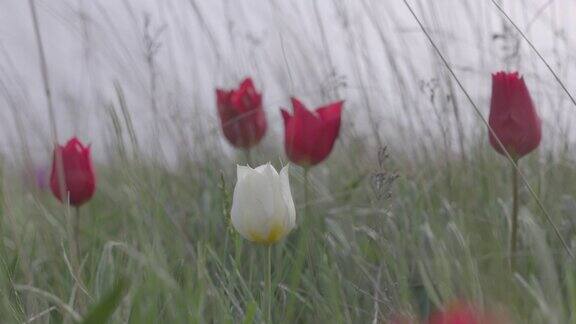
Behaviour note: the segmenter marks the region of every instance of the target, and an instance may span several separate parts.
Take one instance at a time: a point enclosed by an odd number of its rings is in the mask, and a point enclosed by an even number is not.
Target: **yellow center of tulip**
[[[272,244],[276,242],[283,236],[284,232],[284,228],[281,224],[275,223],[277,224],[272,225],[269,232],[267,236],[262,235],[259,233],[250,233],[249,236],[250,240],[256,243],[268,245]]]

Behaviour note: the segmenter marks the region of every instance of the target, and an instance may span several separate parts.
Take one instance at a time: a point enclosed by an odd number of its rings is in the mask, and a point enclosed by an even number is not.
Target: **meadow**
[[[0,41],[0,112],[5,121],[0,170],[0,323],[428,323],[427,318],[460,302],[507,320],[480,324],[527,323],[576,323],[576,197],[576,180],[571,123],[576,107],[572,98],[573,33],[568,1],[532,1],[524,4],[490,1],[395,1],[330,1],[281,3],[272,1],[266,6],[254,2],[149,1],[140,9],[133,0],[114,7],[110,2],[63,1],[60,5],[32,0],[25,5],[4,5],[39,29],[20,29],[31,48],[19,57]],[[517,163],[521,174],[518,199],[519,233],[513,268],[510,263],[509,245],[513,166],[489,145],[488,119],[491,72],[517,69],[524,77],[543,122],[541,144]],[[296,209],[296,227],[277,243],[267,247],[242,238],[230,221],[238,164],[255,167],[270,162],[278,169],[290,163],[290,186]],[[308,169],[291,162],[285,151],[282,108],[292,111],[289,97],[303,97],[309,108],[344,99],[339,135],[328,157]],[[232,89],[250,75],[261,92],[268,125],[265,137],[247,153],[226,141],[217,113],[216,88]],[[78,209],[57,200],[46,183],[55,142],[63,145],[73,135],[91,144],[96,177],[96,193]],[[73,47],[77,56],[61,54]]]

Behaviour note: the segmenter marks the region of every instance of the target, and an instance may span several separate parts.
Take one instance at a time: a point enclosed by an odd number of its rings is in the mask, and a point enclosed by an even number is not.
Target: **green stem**
[[[308,260],[308,266],[310,270],[314,274],[313,265],[314,259],[313,254],[314,246],[312,240],[313,235],[313,231],[317,230],[316,219],[310,211],[310,200],[309,183],[309,169],[307,166],[304,170],[304,218],[303,225],[306,244],[306,252]]]
[[[76,213],[75,217],[73,217],[74,225],[74,237],[75,255],[77,262],[78,267],[81,263],[81,261],[82,255],[81,257],[80,242],[80,207],[75,207]]]
[[[309,222],[308,218],[309,216],[309,190],[308,186],[309,178],[309,168],[305,166],[304,171],[304,177],[303,181],[304,189],[304,213],[303,218],[305,222]]]
[[[266,284],[266,324],[272,324],[272,302],[273,298],[272,275],[272,268],[271,263],[272,245],[267,246],[267,261]]]
[[[510,247],[510,264],[512,271],[514,271],[515,265],[515,258],[517,246],[518,224],[518,214],[519,208],[518,193],[519,189],[518,178],[518,165],[517,160],[512,165],[512,185],[513,201],[511,219]]]

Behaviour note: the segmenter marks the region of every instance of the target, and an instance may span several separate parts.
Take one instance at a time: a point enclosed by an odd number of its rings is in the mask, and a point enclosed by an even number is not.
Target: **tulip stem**
[[[518,225],[518,214],[519,208],[518,193],[519,189],[518,178],[518,165],[517,160],[512,165],[512,185],[513,201],[511,219],[510,249],[510,264],[512,271],[514,271],[515,265],[515,257],[517,245]]]
[[[314,258],[312,252],[313,251],[312,232],[317,228],[316,223],[316,219],[312,216],[310,212],[309,194],[309,167],[304,167],[304,213],[303,217],[304,219],[303,224],[306,243],[306,252],[308,260],[308,265],[311,271],[314,273],[313,269],[312,271]]]
[[[273,298],[272,277],[272,268],[271,263],[272,245],[267,246],[267,261],[266,284],[266,323],[271,324],[272,322],[272,302]]]
[[[304,173],[303,177],[304,177],[303,181],[304,185],[304,215],[303,215],[305,220],[308,221],[307,218],[309,215],[308,211],[309,207],[309,191],[308,187],[309,177],[309,169],[310,168],[306,167],[304,169]]]
[[[76,214],[74,218],[74,239],[75,253],[78,264],[79,266],[81,262],[80,237],[80,207],[78,206],[74,209],[76,209]]]
[[[309,168],[305,166],[304,171],[303,179],[304,189],[304,203],[303,222],[305,230],[305,238],[307,242],[307,252],[310,264],[311,267],[311,263],[312,259],[311,250],[312,244],[310,240],[310,232],[314,227],[312,218],[310,220],[309,203]]]

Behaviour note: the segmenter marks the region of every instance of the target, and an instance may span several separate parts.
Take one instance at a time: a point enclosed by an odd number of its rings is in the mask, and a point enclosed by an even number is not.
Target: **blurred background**
[[[61,142],[74,134],[93,144],[97,161],[106,162],[106,148],[118,140],[114,130],[113,115],[123,118],[117,91],[124,93],[125,106],[142,150],[174,165],[185,151],[200,151],[206,144],[228,153],[229,149],[220,138],[213,91],[217,87],[232,88],[245,76],[252,76],[264,95],[264,102],[272,130],[266,138],[266,146],[280,148],[282,125],[278,108],[289,105],[289,96],[298,96],[311,107],[335,99],[346,99],[345,131],[357,133],[373,143],[388,143],[412,157],[424,155],[420,147],[441,145],[452,154],[463,154],[469,142],[481,137],[485,130],[468,102],[450,77],[402,1],[276,1],[120,0],[61,0],[57,1],[37,1],[39,22],[44,43]],[[518,70],[525,76],[537,105],[544,117],[545,143],[554,143],[571,137],[572,110],[565,95],[542,63],[490,1],[443,0],[439,1],[414,1],[414,7],[433,38],[482,112],[487,116],[491,73],[500,70]],[[49,159],[49,125],[29,4],[21,0],[3,0],[0,4],[0,90],[2,128],[1,149],[17,159],[23,149],[29,150],[33,160]],[[570,77],[574,59],[576,35],[576,4],[569,0],[500,1],[515,22],[533,42],[571,90],[576,80]],[[160,146],[150,144],[159,140]]]

